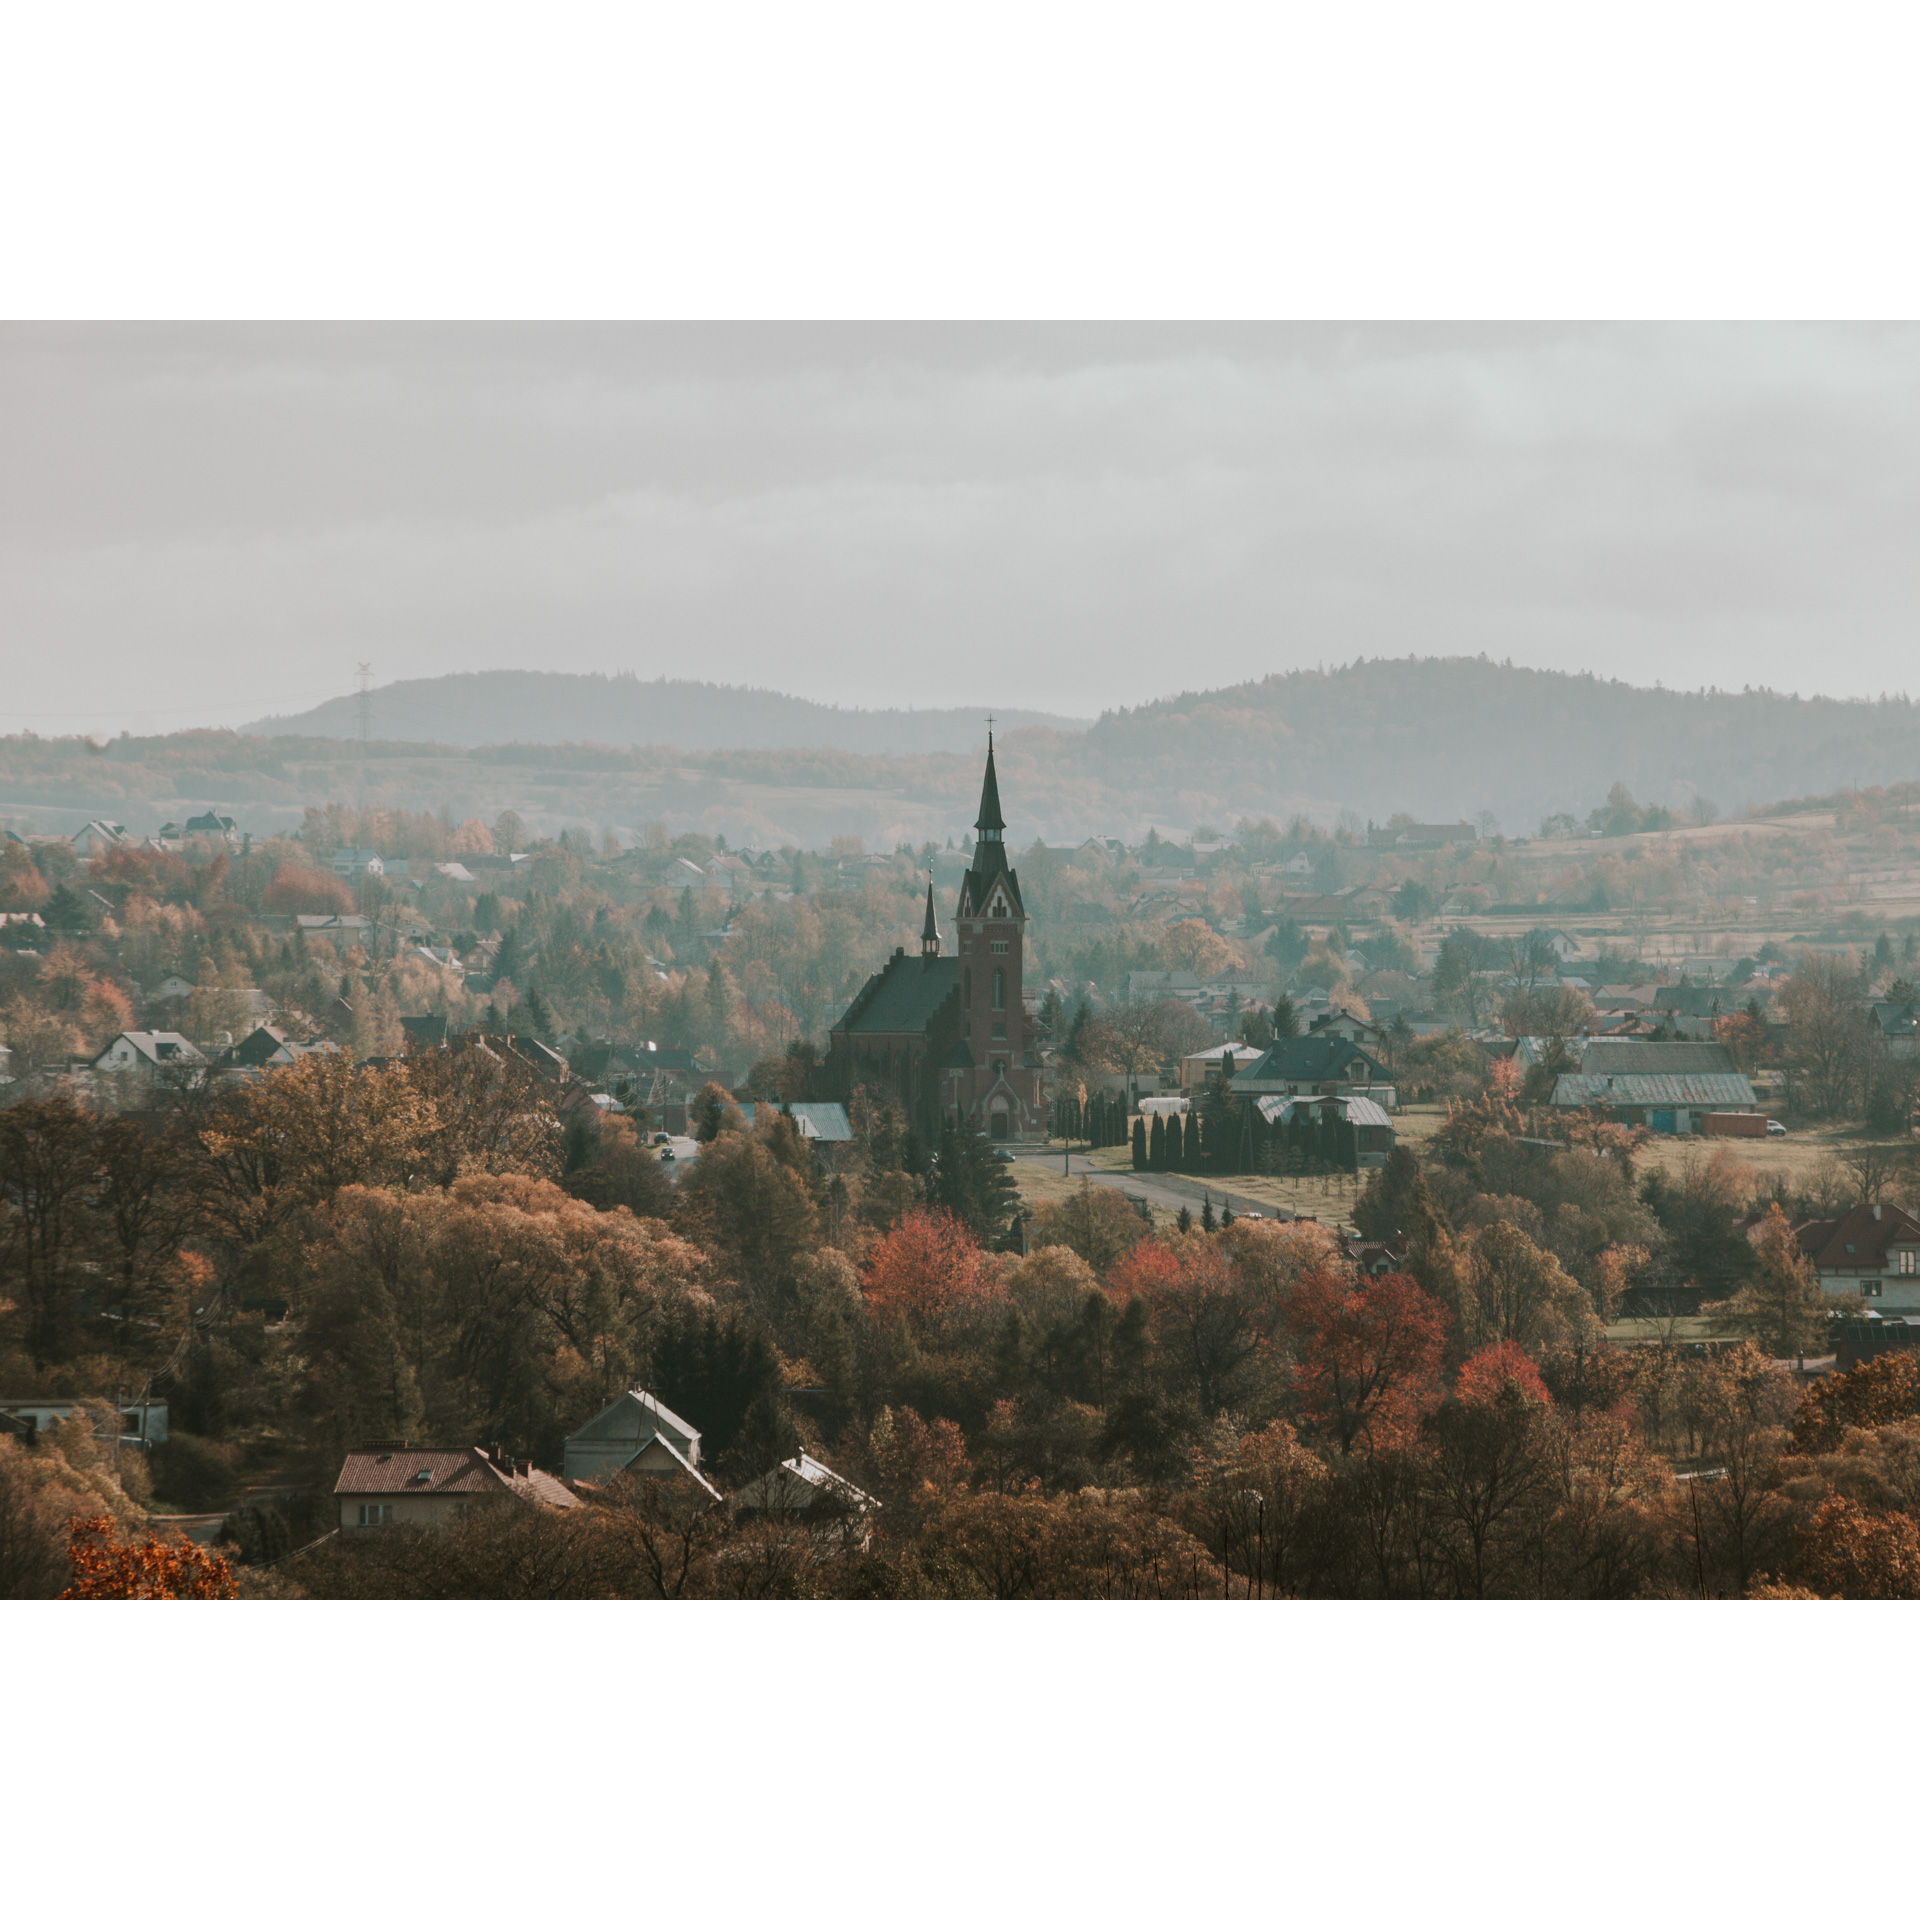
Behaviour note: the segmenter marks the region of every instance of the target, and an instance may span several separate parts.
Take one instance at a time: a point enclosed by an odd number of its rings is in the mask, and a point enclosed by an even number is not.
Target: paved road
[[[1210,1194],[1218,1217],[1230,1197],[1204,1181],[1167,1173],[1103,1169],[1080,1154],[1064,1155],[1061,1149],[1010,1148],[1020,1162],[1061,1170],[1063,1194],[1068,1180],[1086,1177],[1095,1184],[1114,1188],[1131,1198],[1144,1198],[1150,1205],[1175,1213],[1185,1204],[1197,1219],[1204,1201]],[[1235,1198],[1232,1206],[1236,1218],[1293,1218],[1291,1210],[1275,1206],[1263,1206]]]

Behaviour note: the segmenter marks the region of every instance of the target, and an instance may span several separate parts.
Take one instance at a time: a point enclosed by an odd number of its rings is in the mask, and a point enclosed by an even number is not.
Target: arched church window
[[[971,972],[968,970],[963,973],[963,1008],[969,1012],[971,1008]]]
[[[1005,1005],[1005,983],[1004,970],[998,967],[993,970],[992,991],[992,1006],[995,1011],[1003,1010]]]

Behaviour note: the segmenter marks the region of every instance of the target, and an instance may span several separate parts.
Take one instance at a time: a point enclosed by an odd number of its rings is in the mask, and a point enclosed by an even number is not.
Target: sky
[[[1470,653],[1666,686],[1752,685],[1857,696],[1920,691],[1913,623],[1920,565],[1920,329],[1909,326],[492,325],[12,325],[0,334],[0,732],[147,732],[239,723],[348,692],[363,660],[377,682],[492,666],[621,671],[749,684],[858,707],[1009,703],[1076,715],[1355,656]]]

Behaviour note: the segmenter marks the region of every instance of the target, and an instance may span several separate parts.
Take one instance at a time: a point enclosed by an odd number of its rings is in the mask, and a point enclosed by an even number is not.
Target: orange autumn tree
[[[88,1600],[156,1599],[230,1599],[238,1596],[235,1581],[226,1560],[182,1538],[169,1542],[153,1536],[123,1543],[116,1540],[113,1520],[105,1514],[71,1519],[68,1546],[71,1581],[61,1598]]]
[[[1796,1573],[1815,1594],[1852,1599],[1920,1599],[1920,1529],[1911,1513],[1897,1512],[1875,1513],[1836,1493],[1823,1500],[1808,1521],[1799,1548]]]
[[[876,1320],[924,1327],[939,1321],[956,1309],[982,1301],[994,1288],[994,1273],[970,1233],[954,1215],[942,1209],[917,1209],[905,1215],[873,1248],[862,1287],[868,1312]]]
[[[1296,1346],[1295,1389],[1309,1418],[1330,1433],[1344,1453],[1351,1454],[1358,1443],[1408,1431],[1438,1396],[1442,1353],[1448,1329],[1447,1311],[1406,1274],[1392,1273],[1354,1279],[1324,1266],[1298,1280],[1287,1299],[1286,1318]]]
[[[1542,1406],[1551,1404],[1551,1395],[1533,1361],[1517,1343],[1507,1340],[1483,1348],[1468,1357],[1458,1371],[1455,1390],[1458,1401],[1470,1405],[1493,1405],[1499,1402],[1505,1389],[1511,1386],[1523,1400]]]

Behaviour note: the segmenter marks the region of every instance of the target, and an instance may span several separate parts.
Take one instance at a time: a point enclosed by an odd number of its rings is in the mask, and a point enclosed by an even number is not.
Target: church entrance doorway
[[[1009,1114],[1005,1107],[997,1104],[989,1111],[989,1134],[991,1139],[1004,1142],[1009,1136]]]

